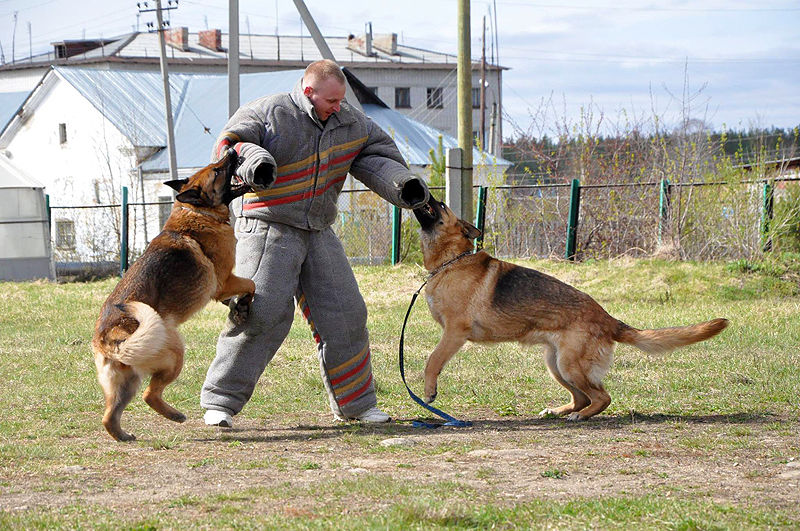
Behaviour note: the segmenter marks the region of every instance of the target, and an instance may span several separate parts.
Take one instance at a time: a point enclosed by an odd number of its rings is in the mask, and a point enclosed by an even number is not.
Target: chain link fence
[[[704,260],[754,258],[771,249],[800,251],[800,181],[791,178],[766,182],[672,184],[665,198],[658,183],[581,186],[573,258],[578,259],[663,255],[671,258]],[[142,254],[150,240],[158,234],[171,209],[171,202],[127,203],[83,206],[50,206],[51,235],[57,276],[61,279],[86,279],[120,272]],[[486,194],[483,246],[494,255],[505,259],[563,258],[569,255],[568,225],[571,195],[570,186],[561,182],[537,185],[488,187]],[[333,227],[353,264],[386,264],[398,261],[421,263],[416,219],[411,211],[396,212],[392,206],[367,189],[343,191],[339,204],[339,213]],[[435,188],[434,195],[443,198],[444,192]],[[127,221],[127,231],[121,230]]]

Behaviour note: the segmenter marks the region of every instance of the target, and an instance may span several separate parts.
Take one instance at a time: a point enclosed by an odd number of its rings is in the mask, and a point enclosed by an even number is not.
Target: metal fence
[[[665,182],[580,186],[578,182],[520,186],[476,187],[476,223],[484,232],[482,246],[501,258],[532,258],[555,257],[572,259],[605,258],[623,255],[650,256],[665,248],[672,257],[704,260],[754,258],[777,245],[786,247],[782,234],[787,232],[800,243],[800,182],[795,177],[770,181],[671,184]],[[127,190],[123,189],[122,204],[48,207],[57,276],[81,279],[121,272],[142,253],[151,239],[159,232],[172,206],[168,202],[127,203]],[[411,211],[397,209],[368,190],[343,191],[334,227],[352,264],[374,264],[421,261],[416,222]],[[437,188],[433,194],[443,199],[444,192]]]

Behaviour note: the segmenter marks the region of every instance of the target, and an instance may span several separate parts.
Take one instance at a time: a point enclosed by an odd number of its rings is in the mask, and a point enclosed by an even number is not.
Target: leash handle
[[[427,279],[414,294],[409,305],[403,324],[399,344],[399,367],[402,380],[411,398],[418,404],[424,408],[447,421],[442,424],[437,424],[420,421],[412,421],[413,427],[420,427],[432,429],[442,426],[467,427],[471,426],[472,422],[457,419],[444,412],[439,409],[428,404],[420,398],[411,390],[406,381],[404,367],[404,332],[412,309],[415,302],[423,287],[427,284]]]

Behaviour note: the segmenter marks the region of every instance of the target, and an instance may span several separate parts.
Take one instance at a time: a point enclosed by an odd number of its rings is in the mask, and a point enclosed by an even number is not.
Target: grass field
[[[187,344],[186,364],[180,379],[166,390],[166,399],[190,417],[184,424],[171,424],[136,398],[123,416],[123,426],[139,438],[134,443],[115,443],[100,425],[103,404],[89,347],[95,317],[116,279],[81,284],[1,283],[0,292],[0,528],[393,528],[414,529],[447,528],[762,529],[800,528],[800,256],[788,256],[765,263],[683,263],[626,259],[578,264],[544,261],[519,263],[547,272],[591,294],[614,316],[640,329],[671,326],[719,317],[731,319],[731,326],[715,339],[655,358],[621,345],[605,384],[614,401],[604,413],[582,424],[537,417],[539,410],[568,401],[566,392],[548,376],[539,350],[515,345],[467,345],[442,372],[436,406],[458,417],[473,420],[473,427],[426,430],[411,427],[411,420],[430,416],[408,398],[397,367],[397,339],[408,302],[424,277],[420,266],[355,268],[370,314],[369,324],[379,405],[399,420],[376,428],[334,422],[328,410],[311,333],[298,317],[289,337],[263,375],[253,398],[229,430],[205,427],[198,394],[226,313],[221,304],[210,305],[181,328]],[[406,337],[406,369],[410,385],[421,395],[423,364],[441,334],[421,300],[412,315]]]

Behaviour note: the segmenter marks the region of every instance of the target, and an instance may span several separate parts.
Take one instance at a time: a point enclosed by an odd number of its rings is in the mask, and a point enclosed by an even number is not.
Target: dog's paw
[[[176,412],[176,413],[169,415],[167,418],[172,421],[179,423],[184,423],[187,417],[184,414],[180,412]]]
[[[431,393],[433,394],[427,395],[426,394],[425,401],[428,404],[430,404],[434,402],[436,398],[438,393],[436,392]]]
[[[539,417],[542,418],[556,418],[559,416],[557,412],[550,408],[546,408],[539,413]]]
[[[567,416],[567,420],[571,422],[576,422],[585,421],[587,418],[577,412],[574,412]]]
[[[246,294],[241,296],[237,296],[230,299],[228,304],[229,308],[229,320],[238,326],[245,323],[249,316],[253,298],[252,294]]]
[[[128,442],[135,441],[136,437],[132,434],[122,431],[115,438],[120,442]]]

